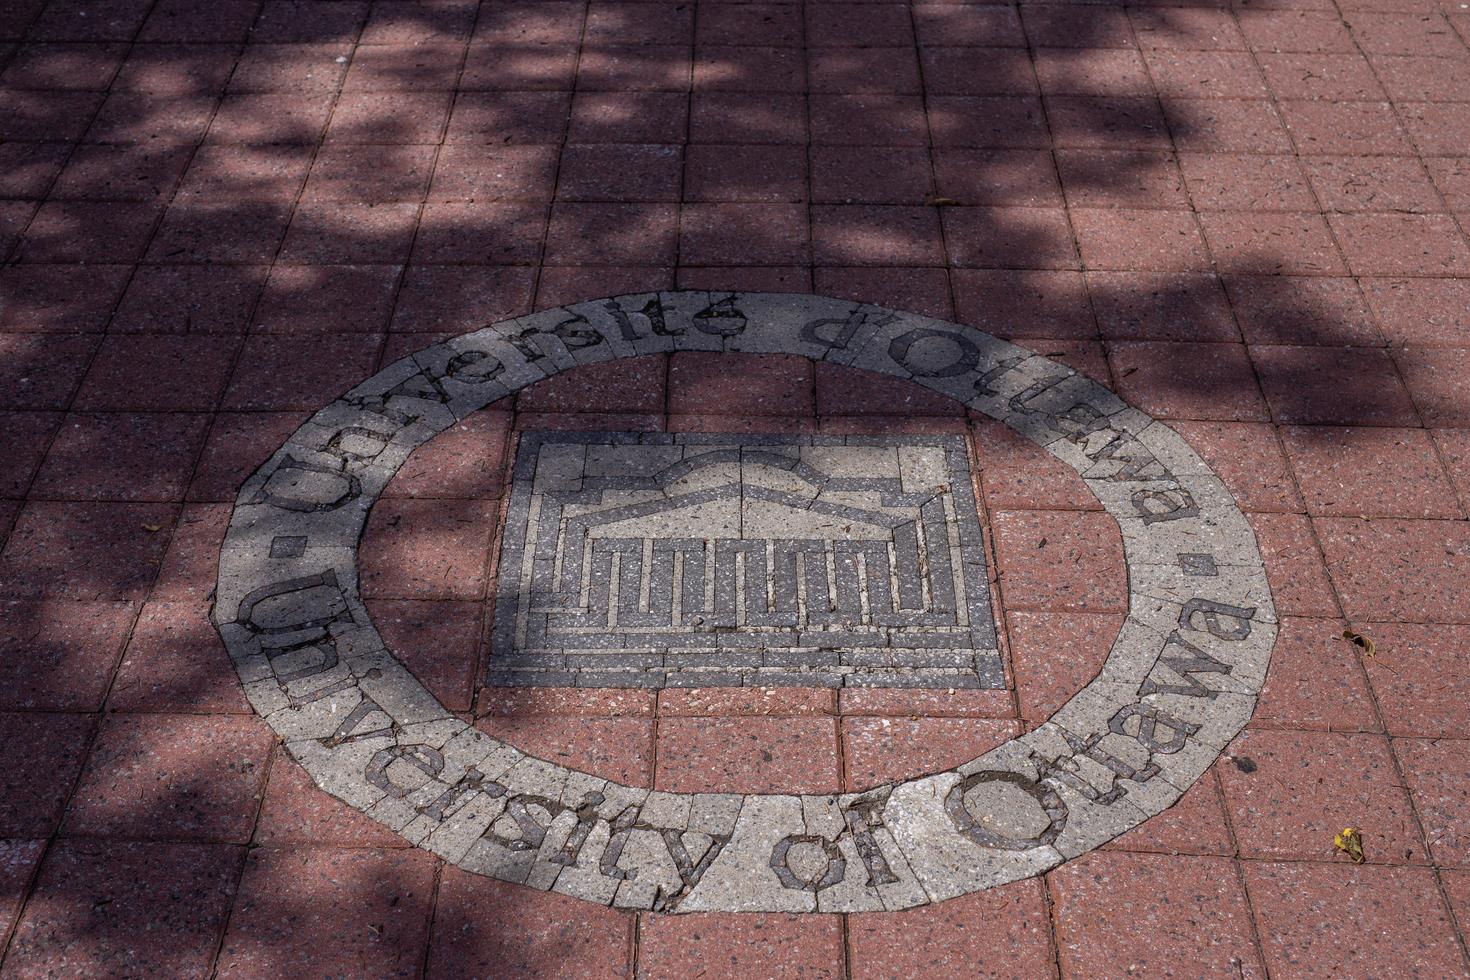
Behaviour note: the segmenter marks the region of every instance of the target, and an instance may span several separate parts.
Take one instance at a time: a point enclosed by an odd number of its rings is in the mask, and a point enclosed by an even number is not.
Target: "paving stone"
[[[1445,739],[1437,740],[1397,739],[1391,744],[1403,770],[1412,801],[1427,840],[1431,857],[1436,865],[1465,867],[1470,861],[1470,839],[1460,831],[1459,814],[1463,812],[1466,803],[1464,787],[1456,775],[1464,770],[1470,744],[1463,740]]]
[[[1268,967],[1273,971],[1358,972],[1373,962],[1391,962],[1411,972],[1462,971],[1464,961],[1431,871],[1420,868],[1287,863],[1247,862],[1243,868]],[[1333,925],[1341,915],[1357,915],[1368,907],[1397,909],[1395,915],[1380,915],[1379,926],[1356,945],[1345,947],[1332,941]]]
[[[137,600],[146,593],[159,565],[178,509],[171,504],[33,501],[22,510],[0,556],[0,567],[5,568],[3,591],[12,596],[54,595],[87,600]]]
[[[8,709],[73,711],[99,709],[137,611],[132,603],[119,602],[28,601],[0,603],[0,705]],[[235,681],[226,672],[222,681],[233,686]]]
[[[817,910],[817,898],[813,890],[808,890],[783,861],[783,843],[807,836],[801,800],[797,796],[748,797],[733,831],[733,838],[683,904],[687,911],[695,912],[724,907],[738,911],[756,909],[772,904],[779,906],[777,911],[808,912]],[[827,881],[836,863],[829,849],[823,856],[821,845],[815,845],[821,870],[811,869],[817,884]],[[788,878],[778,878],[778,867],[786,871]]]
[[[1121,709],[1097,697],[1097,684],[1078,694],[1041,727],[1027,734],[1025,744],[1033,754],[1046,793],[1040,800],[1046,812],[1028,817],[1034,826],[1044,826],[1044,818],[1060,807],[1064,820],[1052,824],[1055,848],[1069,858],[1105,843],[1146,818],[1174,804],[1183,793],[1180,787],[1194,781],[1215,754],[1194,738],[1202,727],[1179,718],[1155,697]],[[1079,739],[1079,731],[1106,729],[1101,738]]]
[[[533,893],[526,889],[448,868],[440,884],[426,973],[430,976],[443,977],[490,973],[527,978],[552,970],[570,977],[598,977],[626,970],[634,919],[630,914],[609,909],[598,911],[565,896]],[[495,928],[485,928],[487,909],[494,909]]]
[[[1077,231],[1077,244],[1083,263],[1091,269],[1149,272],[1184,272],[1205,269],[1208,263],[1204,242],[1194,221],[1182,212],[1109,208],[1076,211],[1073,218]],[[1142,240],[1150,242],[1146,248],[1129,248]],[[1042,267],[1071,267],[1066,264],[1048,265]]]
[[[3,802],[0,806],[0,838],[45,838],[55,830],[77,774],[81,769],[94,726],[91,719],[81,714],[50,714],[24,712],[5,714],[4,719],[7,732],[24,751],[5,772]]]
[[[228,378],[228,371],[239,345],[234,338],[201,337],[118,336],[105,339],[77,395],[74,408],[89,411],[212,411]]]
[[[0,158],[5,164],[6,175],[0,185],[7,197],[33,199],[44,195],[47,188],[66,163],[69,148],[62,144],[23,142],[9,142],[0,153]]]
[[[1020,732],[1019,725],[1013,721],[933,718],[907,719],[848,717],[842,723],[845,789],[860,790],[884,783],[904,780],[967,762]]]
[[[189,500],[208,501],[224,501],[233,499],[242,484],[306,418],[303,412],[263,413],[220,413],[215,416],[201,456],[197,462],[188,496]]]
[[[309,774],[278,748],[273,754],[253,842],[263,845],[309,844],[347,846],[385,847],[408,846],[403,839],[366,815],[329,796],[314,785]]]
[[[136,500],[157,501],[182,500],[208,425],[207,417],[196,414],[71,413],[63,422],[33,483],[33,491],[42,498],[58,500]]]
[[[198,715],[114,715],[102,728],[68,814],[67,828],[77,834],[196,840],[244,843],[250,836],[256,801],[264,781],[270,734],[255,719]]]
[[[1113,521],[1101,514],[1029,511],[997,513],[993,518],[1000,576],[1007,592],[1007,607],[1017,609],[1047,609],[1092,612],[1121,612],[1125,604],[1120,584],[1110,572],[1118,563],[1119,542],[1110,538]]]
[[[16,517],[22,508],[22,501],[0,501],[0,527],[4,528],[7,537]],[[3,547],[5,538],[0,537],[0,547]]]
[[[491,736],[537,756],[554,758],[564,765],[622,783],[637,786],[649,786],[653,773],[653,727],[650,722],[634,718],[567,718],[542,716],[522,719],[499,717],[482,718],[476,726]]]
[[[1279,422],[1313,425],[1376,425],[1415,426],[1419,422],[1409,395],[1383,351],[1355,349],[1327,352],[1308,348],[1264,347],[1251,351],[1261,375],[1262,386]],[[1365,386],[1358,380],[1365,376],[1379,379],[1374,385]]]
[[[109,706],[122,711],[194,711],[225,714],[246,713],[250,709],[229,670],[229,659],[213,629],[206,604],[198,601],[151,601],[142,609],[109,694]]]
[[[127,263],[139,260],[147,247],[159,210],[159,205],[117,202],[56,201],[43,205],[29,222],[16,250],[18,257],[27,262],[55,263],[93,261],[109,263]]]
[[[1404,376],[1406,385],[1427,425],[1464,428],[1469,417],[1465,393],[1464,370],[1467,355],[1463,349],[1447,350],[1418,349],[1400,352],[1395,358],[1395,362]]]
[[[1466,327],[1463,299],[1468,285],[1460,279],[1417,279],[1371,278],[1364,281],[1363,291],[1385,337],[1396,346],[1452,347],[1463,346]]]
[[[180,514],[151,593],[152,598],[171,600],[198,600],[201,605],[210,597],[218,570],[219,549],[227,529],[229,510],[222,504],[186,504]]]
[[[323,389],[340,391],[362,376],[375,360],[379,338],[353,336],[318,338],[264,338],[246,344],[224,400],[224,407],[235,410],[316,410],[322,400],[315,394]]]
[[[1087,281],[1095,297],[1101,334],[1104,338],[1174,341],[1207,340],[1231,342],[1239,336],[1222,289],[1214,276],[1189,273],[1098,273],[1087,274]]]
[[[1277,436],[1268,425],[1253,423],[1206,422],[1174,422],[1174,428],[1200,455],[1225,484],[1244,511],[1301,512],[1304,507]]]
[[[254,328],[262,333],[377,333],[386,329],[393,296],[399,282],[401,270],[397,266],[364,264],[365,263],[303,266],[278,266],[272,270],[255,313]]]
[[[1390,735],[1463,737],[1470,732],[1470,718],[1465,717],[1465,701],[1458,692],[1467,676],[1459,665],[1470,652],[1470,628],[1459,626],[1425,625],[1383,622],[1357,625],[1375,640],[1381,661],[1375,658],[1364,662],[1368,678],[1382,713],[1383,723]]]
[[[1230,276],[1224,280],[1243,333],[1249,343],[1314,346],[1377,346],[1381,341],[1382,317],[1376,325],[1357,282],[1346,278],[1290,276]]]
[[[517,398],[517,410],[529,412],[591,412],[595,411],[660,412],[665,407],[664,376],[666,365],[663,356],[652,357],[588,366],[587,370],[563,377],[548,379],[526,389]]]
[[[1039,722],[1048,717],[1095,676],[1101,668],[1122,623],[1122,617],[1115,614],[1091,614],[1040,612],[1014,612],[1007,615],[1011,649],[1011,663],[1022,718]],[[1055,652],[1061,648],[1069,654],[1059,662]]]
[[[52,337],[12,333],[0,335],[0,351],[4,351],[4,383],[0,403],[8,409],[60,409],[66,407],[98,342],[88,337]]]
[[[1251,524],[1260,546],[1275,599],[1283,613],[1307,616],[1333,616],[1338,614],[1338,603],[1309,521],[1299,515],[1279,514],[1259,514],[1251,516]]]
[[[1365,839],[1365,856],[1370,863],[1422,862],[1426,854],[1406,791],[1397,784],[1387,741],[1378,735],[1253,731],[1233,744],[1230,751],[1237,758],[1250,758],[1257,768],[1248,773],[1233,765],[1219,770],[1242,854],[1267,858],[1318,858],[1329,852],[1333,835],[1346,826],[1360,826]],[[1285,773],[1291,773],[1291,786],[1278,781]]]
[[[39,840],[7,840],[0,843],[0,927],[8,934],[17,921],[22,903],[40,861],[45,843]]]
[[[1171,418],[1231,421],[1257,421],[1266,419],[1266,411],[1243,346],[1228,344],[1172,344],[1149,342],[1129,342],[1110,345],[1110,361],[1119,376],[1119,394],[1145,411]]]
[[[509,316],[524,312],[530,305],[532,279],[527,269],[507,267],[486,268],[410,266],[399,290],[390,329],[396,332],[460,331],[472,328],[483,322],[488,311],[495,311],[491,316]],[[428,230],[421,219],[420,234],[425,235]]]
[[[822,978],[840,976],[842,929],[838,916],[802,916],[789,914],[735,915],[724,913],[702,913],[679,916],[650,915],[640,926],[640,975],[652,977],[678,974],[719,965],[719,969],[761,975],[793,970],[805,977]]]
[[[1380,729],[1366,680],[1359,666],[1360,650],[1344,638],[1338,620],[1284,619],[1271,666],[1252,723],[1257,726],[1326,729],[1341,731],[1375,731]]]
[[[1235,850],[1217,778],[1212,771],[1206,773],[1168,809],[1158,814],[1104,846],[1103,850],[1117,850],[1164,854],[1201,854],[1231,856]]]
[[[476,598],[482,593],[494,508],[479,502],[398,499],[387,501],[376,508],[366,536],[368,544],[364,588],[371,595],[387,598],[433,599]]]
[[[878,414],[889,415],[916,415],[934,417],[957,415],[963,411],[960,403],[915,385],[832,364],[821,363],[816,366],[816,384],[817,414],[822,415]]]
[[[976,445],[982,460],[981,477],[986,503],[995,511],[1022,511],[1028,508],[1067,510],[1097,509],[1101,504],[1070,466],[1049,454],[1038,454],[1030,440],[1001,423],[986,420],[974,424]]]
[[[1063,970],[1083,973],[1102,972],[1203,970],[1252,974],[1260,971],[1249,907],[1231,860],[1211,857],[1171,858],[1162,855],[1122,854],[1097,852],[1047,875],[1056,905],[1058,951]],[[1140,892],[1135,886],[1145,879],[1150,885]]]
[[[896,716],[1006,718],[1013,717],[1015,713],[1009,692],[993,689],[946,689],[851,687],[837,690],[839,714],[873,716]]]
[[[1462,522],[1386,520],[1366,521],[1355,518],[1324,518],[1313,522],[1321,538],[1330,574],[1341,596],[1345,614],[1354,619],[1455,622],[1462,619],[1467,597],[1462,595],[1460,569],[1470,555],[1470,542],[1462,531]]]
[[[230,845],[77,839],[58,840],[49,852],[7,952],[6,969],[21,975],[43,975],[47,972],[197,974],[209,972],[230,911],[243,849]]]
[[[1389,276],[1415,274],[1461,276],[1470,270],[1470,251],[1453,220],[1446,214],[1375,214],[1334,215],[1331,223],[1347,259],[1348,266],[1355,275]]]
[[[957,772],[930,777],[898,787],[889,801],[885,816],[891,820],[895,841],[931,899],[937,902],[967,892],[1035,875],[1063,861],[1062,855],[1049,845],[1038,845],[1022,851],[984,847],[954,832],[955,825],[946,812],[945,801],[958,791],[959,806],[965,809],[962,779]],[[1029,810],[1016,823],[1025,828],[1015,832],[1026,833],[1030,829]]]
[[[906,912],[851,915],[847,922],[851,975],[865,978],[897,974],[932,977],[950,976],[971,969],[976,962],[990,963],[996,971],[1030,975],[1048,969],[1053,956],[1042,887],[1037,881],[1022,881]],[[983,921],[1006,921],[1006,930],[975,929],[975,923]]]
[[[381,145],[405,145],[433,143],[438,140],[450,112],[451,94],[443,91],[346,91],[338,98],[325,138],[331,143]]]
[[[428,914],[433,884],[433,861],[429,854],[409,849],[386,850],[290,849],[262,848],[251,851],[240,886],[238,905],[220,949],[218,971],[221,976],[242,976],[268,972],[288,973],[331,969],[349,956],[374,973],[386,974],[420,967],[428,940]]]
[[[416,678],[450,710],[463,712],[471,707],[481,624],[481,611],[472,603],[451,601],[369,600],[367,605],[387,647],[396,652]]]
[[[835,722],[824,719],[770,719],[672,718],[659,725],[658,787],[672,791],[688,791],[703,787],[715,787],[728,792],[769,792],[777,790],[811,792],[831,791],[838,788]]]

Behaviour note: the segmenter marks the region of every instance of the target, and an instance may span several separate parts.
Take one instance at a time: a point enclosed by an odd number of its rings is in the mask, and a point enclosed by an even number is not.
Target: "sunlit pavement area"
[[[1457,976],[1470,972],[1470,247],[1470,6],[1453,0],[1280,0],[1195,5],[364,0],[0,0],[0,731],[0,975],[9,976],[863,977],[1042,976]],[[634,912],[462,871],[317,788],[253,710],[210,619],[222,542],[240,486],[311,414],[406,354],[498,321],[585,300],[671,289],[813,293],[961,322],[1070,366],[1184,437],[1246,514],[1264,560],[1280,631],[1250,724],[1175,805],[1118,838],[1036,876],[901,912]],[[843,793],[951,769],[1041,725],[1098,673],[1130,609],[1123,535],[1077,473],[1004,425],[926,387],[799,355],[681,351],[593,363],[534,384],[464,419],[410,457],[374,505],[359,551],[363,599],[388,647],[449,712],[532,756],[627,785],[677,793]],[[757,672],[698,687],[654,673],[617,686],[522,683],[492,651],[502,557],[532,444],[604,445],[609,434],[736,447],[854,443],[959,447],[962,516],[978,530],[998,650],[995,682],[872,687],[829,672],[764,687]]]

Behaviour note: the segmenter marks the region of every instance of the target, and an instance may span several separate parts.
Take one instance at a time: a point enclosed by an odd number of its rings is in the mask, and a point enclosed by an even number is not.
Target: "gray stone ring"
[[[971,328],[875,306],[807,295],[682,291],[630,295],[567,306],[504,322],[434,345],[394,363],[316,413],[241,487],[223,547],[213,617],[253,706],[322,789],[465,870],[622,908],[666,911],[864,912],[910,908],[1041,873],[1112,839],[1172,805],[1247,723],[1264,680],[1277,628],[1272,599],[1253,531],[1220,480],[1175,432],[1064,365]],[[676,350],[784,353],[915,381],[1008,425],[1073,467],[1122,529],[1129,590],[1129,613],[1100,674],[1041,726],[955,769],[855,793],[815,795],[680,794],[624,786],[528,755],[475,729],[442,706],[385,647],[359,595],[357,548],[371,505],[412,451],[471,413],[536,381],[580,365]]]

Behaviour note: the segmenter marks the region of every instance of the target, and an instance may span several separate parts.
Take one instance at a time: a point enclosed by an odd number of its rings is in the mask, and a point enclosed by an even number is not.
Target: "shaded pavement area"
[[[1453,0],[1285,0],[1197,5],[296,0],[0,0],[0,732],[0,975],[9,976],[775,976],[1465,975],[1470,895],[1470,6]],[[449,868],[314,788],[248,706],[207,617],[223,528],[238,485],[313,411],[389,362],[441,338],[559,303],[669,287],[817,292],[958,320],[1067,362],[1177,429],[1223,478],[1257,532],[1283,625],[1252,725],[1176,807],[1049,874],[907,913],[846,915],[626,914]],[[376,507],[362,549],[364,591],[385,639],[446,706],[528,752],[613,779],[675,791],[820,792],[862,788],[955,765],[1039,724],[1096,672],[1127,610],[1119,530],[1073,473],[1001,427],[928,390],[794,357],[675,353],[580,368],[491,406],[415,454]],[[971,444],[1008,686],[996,691],[498,689],[483,687],[501,517],[517,433],[548,428],[689,432],[961,433]],[[1360,827],[1367,861],[1354,865],[1332,842],[1343,827]],[[1341,637],[1349,626],[1376,641],[1373,657]]]

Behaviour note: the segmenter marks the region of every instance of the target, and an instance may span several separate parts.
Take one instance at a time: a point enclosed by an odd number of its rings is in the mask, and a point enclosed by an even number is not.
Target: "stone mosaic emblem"
[[[503,546],[488,684],[642,687],[766,685],[974,688],[1004,686],[965,440],[956,436],[860,437],[689,434],[529,433],[521,437]]]
[[[437,344],[390,366],[312,416],[241,489],[221,555],[214,619],[253,705],[322,788],[465,870],[614,906],[669,911],[881,911],[914,907],[1037,874],[1098,846],[1172,805],[1246,724],[1263,683],[1277,626],[1253,532],[1220,481],[1176,433],[1065,366],[970,328],[863,304],[811,296],[683,291],[623,296],[544,311]],[[790,353],[915,381],[1002,421],[1076,469],[1123,531],[1130,611],[1100,674],[1040,727],[954,769],[857,793],[810,795],[675,794],[625,786],[532,757],[479,732],[443,707],[384,646],[358,593],[357,545],[372,503],[413,449],[485,405],[561,370],[622,357],[683,350]],[[652,676],[689,651],[699,617],[735,615],[735,632],[769,630],[778,658],[823,650],[802,632],[849,629],[884,637],[883,651],[945,648],[894,645],[922,628],[900,617],[930,615],[957,637],[962,603],[972,677],[987,684],[989,609],[983,590],[971,586],[960,491],[924,487],[940,471],[932,442],[895,443],[898,488],[852,489],[841,451],[873,446],[734,442],[637,443],[669,453],[667,466],[610,443],[540,441],[529,487],[516,487],[524,514],[515,626],[506,627],[539,670],[610,635],[618,674]],[[927,586],[864,617],[822,621],[851,602],[836,557],[856,555],[859,586],[871,609],[881,570],[876,540],[890,563],[928,561]],[[756,516],[746,536],[744,500],[768,503],[767,490],[864,510],[872,522],[862,534],[834,531],[819,510],[791,526]],[[740,486],[740,523],[676,533],[677,518],[649,525],[647,509],[716,487]],[[849,662],[844,684],[923,667]],[[665,598],[683,630],[648,647],[626,637],[663,629]],[[948,611],[934,566],[947,553],[955,590]],[[777,459],[804,458],[823,494]],[[581,488],[572,489],[563,461],[581,454]],[[909,526],[925,550],[898,555]],[[791,666],[747,661],[736,673]],[[632,658],[639,650],[663,656],[662,667]],[[842,643],[837,667],[863,648]],[[905,486],[903,459],[923,474]],[[561,506],[557,529],[539,515]],[[703,596],[693,586],[703,558]],[[714,452],[722,463],[689,465]],[[587,534],[562,531],[577,519]]]

